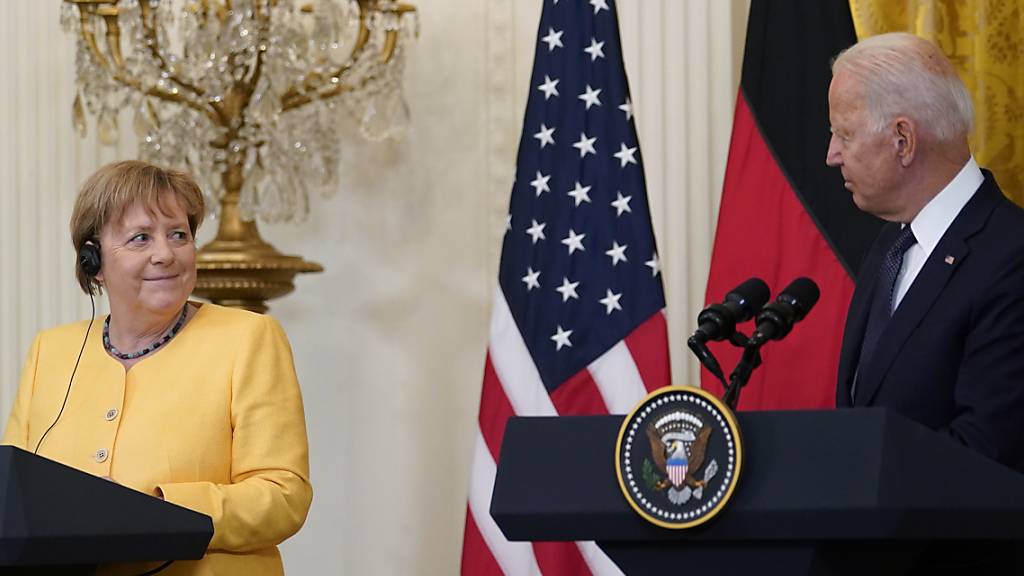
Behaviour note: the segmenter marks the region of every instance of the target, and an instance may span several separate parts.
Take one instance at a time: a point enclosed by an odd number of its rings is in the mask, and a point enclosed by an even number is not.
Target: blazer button
[[[105,415],[105,419],[108,421],[112,421],[116,418],[118,414],[118,410],[112,408],[107,411]]]
[[[107,460],[108,456],[107,450],[101,448],[96,451],[94,458],[97,463],[101,463]]]

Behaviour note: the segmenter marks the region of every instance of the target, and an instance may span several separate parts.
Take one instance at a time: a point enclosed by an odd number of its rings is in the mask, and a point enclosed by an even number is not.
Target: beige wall
[[[309,222],[302,226],[263,226],[264,235],[283,250],[324,264],[325,273],[300,279],[295,293],[271,305],[290,336],[306,401],[316,495],[306,527],[283,547],[290,574],[449,574],[457,572],[469,466],[492,292],[536,36],[541,2],[521,0],[419,0],[423,31],[407,69],[407,93],[413,117],[412,131],[403,142],[370,146],[351,139],[346,146],[343,186],[331,200],[314,199]],[[620,24],[667,290],[675,382],[695,383],[697,370],[685,352],[684,337],[701,305],[738,81],[746,12],[746,1],[620,0]],[[59,1],[8,0],[0,29],[0,291],[0,414],[5,420],[30,338],[38,329],[89,316],[89,302],[75,291],[66,225],[76,185],[101,163],[134,154],[129,117],[122,124],[123,144],[107,149],[76,137],[70,129],[74,44],[58,27]]]

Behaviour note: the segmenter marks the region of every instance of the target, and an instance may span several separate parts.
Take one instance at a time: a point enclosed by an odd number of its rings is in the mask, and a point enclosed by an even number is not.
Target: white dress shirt
[[[894,310],[898,307],[927,260],[953,221],[984,181],[984,176],[972,155],[959,173],[920,211],[910,224],[917,243],[909,248],[905,254],[895,287]]]

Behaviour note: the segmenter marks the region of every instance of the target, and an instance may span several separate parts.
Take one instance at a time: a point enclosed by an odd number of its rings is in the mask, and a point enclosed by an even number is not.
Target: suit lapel
[[[888,225],[883,228],[863,264],[857,280],[857,287],[851,300],[845,324],[838,371],[836,403],[838,407],[847,407],[851,405],[850,392],[866,327],[870,307],[877,285],[882,256],[892,243],[900,227],[896,225]]]
[[[893,362],[899,354],[914,330],[929,311],[955,271],[969,255],[969,248],[966,240],[983,228],[1000,192],[987,172],[985,181],[947,230],[925,263],[882,334],[871,362],[859,376],[854,405],[867,405],[872,402]]]
[[[949,242],[944,238],[937,246],[916,278],[881,336],[873,358],[858,380],[856,405],[865,405],[871,402],[893,361],[902,349],[910,335],[933,305],[936,299],[945,287],[955,268],[959,266],[968,253],[967,246],[959,239],[955,242]],[[952,265],[946,264],[944,260],[947,255],[953,256],[954,260]]]

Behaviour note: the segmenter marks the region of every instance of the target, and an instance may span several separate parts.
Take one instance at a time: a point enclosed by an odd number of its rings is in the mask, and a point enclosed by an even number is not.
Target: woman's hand
[[[160,499],[161,501],[165,500],[162,490],[157,486],[150,495]],[[100,477],[101,478],[119,485],[123,485],[110,476],[105,476]]]

